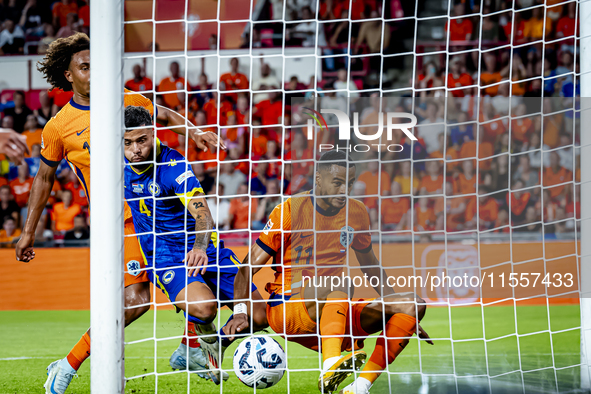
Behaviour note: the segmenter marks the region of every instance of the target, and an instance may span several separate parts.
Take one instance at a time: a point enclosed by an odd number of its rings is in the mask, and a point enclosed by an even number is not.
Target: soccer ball
[[[241,382],[250,387],[256,387],[258,389],[263,389],[268,388],[278,383],[283,377],[286,365],[286,356],[284,351],[280,344],[271,337],[263,336],[252,336],[240,343],[235,352],[233,358],[233,365],[234,371]]]

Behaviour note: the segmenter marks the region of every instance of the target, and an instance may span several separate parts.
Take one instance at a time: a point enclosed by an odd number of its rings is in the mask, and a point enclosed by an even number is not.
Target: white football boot
[[[48,377],[44,385],[45,391],[46,394],[64,394],[68,387],[73,377],[76,376],[76,371],[69,363],[66,358],[52,362],[47,368],[47,373]]]

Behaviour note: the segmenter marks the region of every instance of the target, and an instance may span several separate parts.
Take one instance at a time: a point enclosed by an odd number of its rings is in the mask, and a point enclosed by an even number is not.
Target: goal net
[[[188,125],[216,133],[228,149],[199,150],[189,136],[173,132],[192,129],[156,124],[158,142],[186,156],[186,162],[178,162],[199,179],[216,225],[216,237],[242,261],[267,224],[273,209],[290,197],[309,190],[318,199],[317,164],[323,153],[332,149],[347,152],[356,172],[345,206],[361,202],[370,218],[365,231],[347,221],[332,232],[341,239],[346,263],[337,277],[352,279],[352,303],[380,297],[382,284],[398,293],[414,292],[428,305],[421,325],[435,345],[415,336],[375,382],[370,392],[570,392],[589,389],[585,304],[585,241],[590,235],[582,218],[588,204],[584,153],[590,140],[584,121],[585,63],[586,1],[489,0],[481,1],[270,0],[249,2],[185,0],[171,1],[125,1],[123,79],[129,88],[184,116]],[[149,312],[125,331],[125,392],[251,392],[260,390],[244,386],[233,373],[232,358],[239,340],[226,350],[222,368],[231,377],[217,386],[187,370],[172,370],[169,357],[179,347],[188,353],[195,336],[187,332],[189,323],[160,290],[153,285]],[[323,360],[320,354],[282,337],[269,328],[264,333],[282,344],[288,359],[284,377],[271,391],[297,393],[316,390]],[[387,277],[387,283],[362,281],[364,275],[351,244],[362,233],[371,238],[371,246]],[[263,298],[270,297],[265,288],[282,262],[279,257],[252,278]],[[213,290],[218,308],[215,326],[221,328],[230,316],[220,288]],[[313,273],[322,265],[319,242],[306,255]],[[376,345],[376,336],[366,337],[364,350],[370,355]],[[311,218],[291,218],[292,222],[319,219],[314,211]],[[341,389],[360,375],[356,372],[341,385]],[[91,40],[100,39],[100,32],[93,31]],[[188,227],[185,242],[195,233]],[[388,305],[386,297],[375,302]]]

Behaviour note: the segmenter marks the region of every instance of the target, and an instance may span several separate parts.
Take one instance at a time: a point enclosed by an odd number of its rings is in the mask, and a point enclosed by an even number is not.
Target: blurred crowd
[[[37,54],[45,53],[50,43],[58,38],[67,37],[77,32],[84,32],[89,35],[90,10],[88,0],[1,0],[0,5],[0,55]]]
[[[339,144],[335,132],[318,133],[314,142],[307,140],[304,128],[292,125],[291,114],[305,107],[359,111],[362,126],[377,125],[381,111],[413,112],[420,121],[413,131],[419,139],[412,144],[401,132],[394,133],[394,142],[405,147],[401,153],[372,150],[359,159],[375,161],[357,164],[357,180],[351,193],[368,207],[372,228],[386,231],[453,232],[478,229],[506,233],[510,231],[551,234],[572,231],[580,211],[580,163],[579,153],[580,129],[575,97],[579,96],[578,51],[573,38],[576,33],[576,2],[546,1],[546,8],[538,0],[486,0],[482,3],[468,0],[451,3],[451,19],[443,18],[444,26],[428,25],[411,49],[406,48],[416,29],[415,8],[400,0],[384,2],[369,0],[270,0],[256,3],[253,20],[270,20],[269,24],[258,22],[252,30],[253,47],[280,46],[321,47],[321,73],[305,81],[272,68],[263,58],[250,79],[244,65],[251,57],[228,59],[230,71],[217,78],[202,71],[195,85],[184,79],[185,71],[178,62],[170,63],[169,76],[154,82],[140,63],[133,66],[133,78],[126,82],[127,89],[142,92],[156,103],[176,110],[202,130],[216,132],[229,149],[198,151],[193,142],[161,127],[157,130],[159,140],[187,156],[207,195],[217,227],[226,230],[262,230],[271,211],[285,196],[312,189],[315,153],[319,144]],[[72,97],[68,92],[52,91],[2,92],[0,107],[3,126],[25,134],[32,153],[21,167],[0,161],[0,242],[16,238],[25,218],[28,195],[39,164],[42,126]],[[83,239],[88,236],[88,209],[84,190],[69,167],[62,163],[38,236],[47,239]],[[83,4],[64,0],[46,9],[33,0],[17,12],[16,2],[5,0],[0,9],[0,18],[20,28],[24,34],[68,25],[76,6],[78,28],[83,27]],[[428,12],[433,1],[421,0],[416,5],[419,14]],[[276,22],[285,15],[287,24],[277,41]],[[16,14],[37,15],[32,10],[46,10],[38,17],[13,20]],[[25,29],[24,22],[35,19],[40,23]]]

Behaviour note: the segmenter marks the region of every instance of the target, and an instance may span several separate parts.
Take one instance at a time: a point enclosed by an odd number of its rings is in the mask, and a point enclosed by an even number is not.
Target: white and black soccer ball
[[[241,382],[250,387],[256,387],[258,389],[263,389],[268,388],[278,383],[283,377],[286,365],[286,356],[284,351],[280,344],[272,338],[267,336],[252,336],[240,343],[235,352],[233,358],[233,364],[234,372]]]

